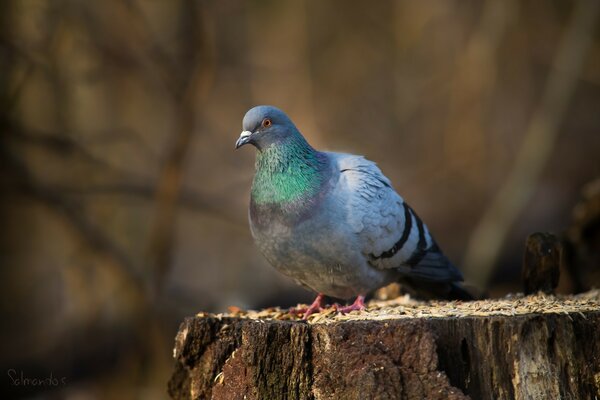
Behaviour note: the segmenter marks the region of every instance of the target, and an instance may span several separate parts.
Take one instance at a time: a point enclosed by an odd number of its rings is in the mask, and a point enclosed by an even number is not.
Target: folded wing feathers
[[[350,223],[354,231],[362,238],[363,252],[372,266],[380,269],[395,268],[411,277],[437,281],[451,281],[462,280],[462,275],[441,252],[429,233],[427,228],[416,214],[393,189],[390,182],[375,164],[361,156],[350,156],[333,153],[337,157],[341,173],[342,184],[346,185],[351,197],[348,212]]]

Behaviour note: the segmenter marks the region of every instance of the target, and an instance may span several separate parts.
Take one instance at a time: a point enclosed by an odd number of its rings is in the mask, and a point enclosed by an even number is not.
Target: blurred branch
[[[179,112],[176,131],[166,155],[166,159],[159,177],[156,190],[155,211],[149,236],[146,260],[151,267],[156,291],[160,290],[171,261],[174,246],[178,199],[180,195],[185,161],[191,145],[195,123],[195,111],[207,97],[213,80],[214,64],[213,50],[206,31],[206,22],[203,16],[202,6],[192,1],[185,1],[180,9],[182,46],[178,63],[180,70],[169,76],[175,81],[168,86],[175,88],[175,104]]]
[[[142,20],[143,15],[134,1],[117,2],[110,5],[100,6],[101,10],[107,9],[117,14],[124,11],[126,15],[119,17],[128,21],[125,32],[122,24],[116,23],[107,26],[109,18],[98,12],[99,3],[92,5],[85,2],[79,2],[73,3],[74,9],[83,22],[83,26],[87,37],[101,55],[103,60],[109,60],[112,65],[138,72],[142,72],[169,95],[173,95],[173,88],[168,86],[170,74],[173,70],[168,57],[156,42],[147,37],[151,32],[148,31],[146,23]]]
[[[110,167],[105,161],[98,158],[76,140],[65,134],[53,132],[40,132],[34,133],[30,130],[24,128],[14,129],[14,127],[10,129],[10,138],[19,142],[42,147],[61,155],[69,155],[74,154],[79,156],[84,160],[103,167]]]
[[[538,107],[531,119],[512,169],[487,210],[472,233],[466,254],[464,273],[468,280],[484,288],[489,281],[498,255],[510,228],[531,196],[541,172],[552,153],[562,118],[575,88],[586,55],[592,43],[592,37],[600,8],[600,2],[593,0],[580,0],[575,7],[569,24],[562,38],[553,62],[552,69]]]
[[[160,44],[151,24],[145,16],[144,11],[140,6],[138,0],[129,0],[122,3],[128,12],[128,16],[138,24],[138,29],[134,30],[140,35],[136,43],[142,44],[143,48],[142,52],[143,58],[147,67],[159,67],[162,81],[170,91],[170,93],[177,93],[177,88],[172,83],[178,70],[181,66],[170,57]],[[179,7],[185,8],[185,4]]]
[[[11,151],[10,143],[7,139],[40,145],[59,154],[77,154],[86,160],[98,164],[107,165],[70,137],[70,126],[67,77],[61,67],[60,61],[53,50],[63,39],[60,33],[66,13],[55,13],[48,19],[47,32],[40,50],[41,56],[34,56],[25,51],[20,51],[19,46],[12,46],[12,52],[25,58],[31,66],[43,66],[53,89],[54,101],[54,109],[60,134],[37,135],[25,129],[19,124],[12,121],[13,115],[6,115],[0,120],[3,134],[3,142],[0,148],[0,163],[5,173],[2,183],[22,194],[42,203],[65,220],[93,250],[104,256],[137,295],[143,296],[143,278],[126,252],[91,220],[82,204],[66,197],[61,192],[38,180],[25,161]],[[46,64],[43,60],[49,60]]]
[[[5,104],[3,106],[3,112],[8,116],[16,106],[27,81],[29,80],[34,71],[36,66],[29,55],[24,54],[13,44],[2,38],[0,41],[0,57],[5,59],[1,62],[7,64],[2,66],[4,78],[7,80],[2,90],[6,92]],[[22,72],[20,77],[13,78],[16,82],[15,84],[11,84],[8,79],[9,78],[8,69],[8,64],[15,65],[18,59],[17,55],[23,57],[27,63]]]
[[[243,50],[249,54],[249,78],[252,100],[261,104],[267,99],[278,104],[292,115],[302,115],[302,130],[310,135],[310,142],[318,147],[322,144],[317,115],[319,110],[315,109],[315,91],[311,69],[312,52],[310,38],[310,19],[308,2],[281,2],[275,7],[265,2],[246,8],[246,38]],[[270,20],[270,24],[262,24],[266,18]],[[269,87],[268,97],[264,87]],[[275,53],[272,49],[279,49]]]
[[[70,119],[68,115],[68,88],[60,66],[51,53],[46,57],[24,51],[18,52],[30,65],[44,67],[54,87],[53,94],[57,97],[55,101],[59,132],[42,132],[10,127],[10,139],[24,144],[38,146],[60,155],[75,155],[107,172],[117,173],[126,177],[127,182],[80,188],[70,188],[71,193],[109,192],[133,195],[155,200],[155,210],[150,232],[145,260],[158,286],[170,264],[173,248],[177,208],[180,204],[212,214],[234,226],[239,226],[226,215],[213,207],[198,195],[181,188],[185,160],[193,138],[196,110],[207,97],[214,75],[214,49],[206,31],[206,18],[201,18],[203,11],[202,6],[192,1],[185,2],[179,6],[180,18],[178,41],[170,52],[164,51],[139,5],[134,1],[128,1],[120,10],[125,11],[127,20],[132,21],[127,44],[115,39],[115,34],[105,27],[94,13],[94,7],[80,6],[70,11],[85,21],[83,25],[88,31],[87,37],[110,59],[124,64],[144,67],[166,92],[177,112],[175,133],[171,138],[160,175],[156,185],[131,183],[141,181],[140,177],[116,167],[94,154],[89,147],[74,139],[70,133]],[[12,168],[20,169],[25,183],[20,189],[60,210],[85,234],[99,247],[115,254],[120,254],[120,264],[132,265],[130,261],[125,262],[125,253],[112,249],[109,238],[99,234],[95,228],[91,228],[85,214],[68,195],[68,188],[36,182],[34,175],[22,160],[17,162],[23,164],[16,167],[17,159]],[[56,43],[62,40],[59,30],[63,19],[59,17],[53,19],[51,34],[46,39],[48,43]],[[115,134],[110,136],[104,135],[99,139],[107,141],[122,140],[124,136]]]
[[[155,185],[148,183],[126,182],[117,182],[113,183],[88,185],[82,187],[59,185],[52,185],[52,189],[57,192],[67,195],[122,195],[135,197],[154,201],[156,193]],[[180,187],[179,194],[177,200],[177,204],[190,210],[203,213],[228,225],[241,233],[247,234],[248,230],[246,225],[235,219],[215,205],[222,201],[217,198],[212,198],[205,194],[200,194],[186,187]]]
[[[488,0],[484,5],[477,29],[470,37],[457,62],[450,98],[447,126],[443,137],[446,162],[452,169],[460,171],[462,177],[475,182],[483,181],[486,175],[481,167],[489,157],[483,128],[496,83],[498,63],[498,52],[506,33],[518,14],[518,3],[511,0],[500,1]],[[432,153],[430,164],[434,164],[439,155]]]
[[[146,157],[150,162],[157,162],[157,157],[149,146],[135,130],[124,128],[110,131],[98,132],[95,137],[86,139],[86,143],[82,143],[81,138],[77,140],[63,132],[54,132],[37,130],[20,126],[18,130],[12,130],[10,137],[29,144],[41,145],[60,154],[77,154],[87,161],[112,169],[117,168],[99,157],[90,150],[88,145],[92,145],[100,143],[131,142],[135,145],[137,150],[144,150],[140,154]],[[35,52],[21,45],[17,42],[1,38],[0,46],[7,55],[18,61],[25,63],[24,71],[18,78],[8,97],[8,103],[3,112],[8,115],[20,97],[22,89],[28,82],[35,70],[41,70],[43,74],[53,80],[56,73],[52,68],[52,64],[49,60],[49,56],[43,57],[45,53],[41,51]],[[81,137],[84,135],[76,135]]]
[[[145,149],[144,153],[138,151],[138,154],[145,154],[149,160],[156,162],[156,156],[140,137],[131,130],[127,130],[106,132],[94,139],[89,139],[84,142],[62,133],[51,131],[42,131],[20,126],[17,130],[16,127],[6,128],[10,133],[9,138],[15,141],[29,145],[38,146],[62,156],[71,155],[78,156],[83,160],[121,176],[125,175],[133,178],[136,174],[130,171],[125,170],[100,157],[93,151],[89,148],[104,142],[112,144],[119,141],[125,142],[130,141],[135,144],[136,150]]]
[[[3,167],[10,172],[7,178],[19,192],[43,203],[56,213],[64,217],[65,221],[75,229],[88,244],[92,248],[112,261],[114,265],[119,266],[118,270],[125,276],[132,287],[139,291],[143,290],[143,279],[134,264],[125,251],[88,218],[84,208],[79,204],[68,199],[58,191],[36,180],[25,164],[16,159],[12,154],[4,149],[0,150]]]

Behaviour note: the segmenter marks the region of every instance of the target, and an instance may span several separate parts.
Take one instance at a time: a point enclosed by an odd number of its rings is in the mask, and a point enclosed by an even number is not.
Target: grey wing
[[[343,193],[347,194],[346,214],[352,230],[358,235],[362,247],[361,251],[371,266],[380,269],[396,269],[404,275],[419,279],[442,282],[462,281],[462,274],[442,253],[429,232],[426,226],[412,209],[392,187],[390,182],[382,173],[376,164],[360,156],[330,153],[337,158],[340,171],[340,183]]]

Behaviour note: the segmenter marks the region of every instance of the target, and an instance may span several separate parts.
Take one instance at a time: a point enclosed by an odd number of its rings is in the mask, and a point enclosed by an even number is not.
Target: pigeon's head
[[[236,143],[236,149],[246,144],[250,143],[260,150],[277,143],[282,143],[291,138],[300,134],[295,126],[285,113],[276,107],[263,105],[252,108],[246,114],[243,119],[243,131]]]

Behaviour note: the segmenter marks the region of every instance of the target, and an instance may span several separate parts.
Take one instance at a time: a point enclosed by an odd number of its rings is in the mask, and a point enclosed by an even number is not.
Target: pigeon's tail
[[[467,288],[462,284],[463,276],[459,269],[442,253],[436,243],[424,252],[418,253],[419,257],[417,262],[412,265],[408,270],[408,274],[403,277],[411,287],[417,291],[416,295],[421,295],[426,298],[434,298],[448,300],[474,300],[480,296],[475,295],[476,291],[471,288]],[[410,265],[410,259],[407,263]]]
[[[449,284],[449,290],[447,296],[447,300],[460,300],[467,301],[476,300],[477,298],[472,291],[467,289],[461,284],[457,282],[453,282]]]
[[[480,299],[481,297],[475,289],[469,287],[467,288],[457,281],[453,282],[429,282],[421,280],[409,279],[405,278],[400,280],[401,285],[404,284],[409,287],[402,286],[412,295],[418,298],[429,299],[456,300],[468,301]]]
[[[456,300],[467,301],[476,300],[478,296],[473,293],[473,291],[466,288],[461,283],[456,281],[457,282],[441,283],[431,285],[430,283],[429,292],[430,296],[434,298],[446,300]]]

